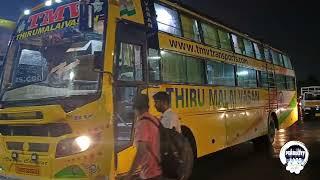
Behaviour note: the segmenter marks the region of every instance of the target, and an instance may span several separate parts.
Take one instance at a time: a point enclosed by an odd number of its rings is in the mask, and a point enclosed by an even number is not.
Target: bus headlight
[[[81,136],[77,138],[76,137],[75,141],[79,147],[80,147],[81,151],[85,151],[90,147],[91,143],[91,139],[87,136]]]
[[[79,136],[81,137],[65,139],[60,141],[57,146],[56,153],[56,157],[63,157],[75,154],[86,151],[87,150],[91,147],[92,143],[92,141],[90,137],[88,136]]]

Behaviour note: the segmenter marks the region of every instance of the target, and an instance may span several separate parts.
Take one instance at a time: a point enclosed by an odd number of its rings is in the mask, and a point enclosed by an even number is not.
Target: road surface
[[[192,180],[247,180],[251,179],[258,180],[316,180],[320,180],[320,119],[316,120],[300,121],[289,128],[285,130],[281,130],[277,132],[274,145],[267,150],[258,151],[254,149],[253,144],[249,142],[238,145],[227,149],[202,158],[196,162]],[[297,140],[303,142],[309,150],[310,154],[309,160],[303,171],[298,175],[292,174],[285,170],[285,166],[282,165],[279,158],[279,153],[282,146],[287,142],[292,140]]]

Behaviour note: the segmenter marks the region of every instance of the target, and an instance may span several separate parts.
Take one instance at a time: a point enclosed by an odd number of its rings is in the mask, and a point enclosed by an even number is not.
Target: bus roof
[[[273,47],[263,41],[262,39],[258,40],[254,38],[253,38],[246,33],[242,32],[238,29],[230,26],[231,25],[227,25],[216,18],[215,18],[197,10],[190,6],[180,2],[182,1],[180,0],[161,0],[161,1],[166,3],[167,2],[175,4],[175,6],[178,6],[184,9],[192,12],[197,14],[199,16],[214,23],[214,24],[231,32],[241,36],[254,42],[256,42],[262,44],[266,47],[279,52],[285,55],[289,55],[283,51]]]
[[[210,21],[216,25],[229,31],[236,34],[241,36],[254,42],[262,44],[266,47],[279,52],[288,56],[288,54],[283,51],[273,47],[268,44],[263,42],[263,40],[258,40],[253,38],[246,33],[244,33],[239,30],[235,28],[230,26],[231,25],[226,25],[216,18],[215,18],[204,13],[194,9],[194,8],[187,5],[183,3],[181,3],[181,0],[159,0],[166,3],[170,3],[174,5],[184,9],[185,10],[195,13],[202,18]],[[45,6],[45,3],[41,3],[31,9],[31,11],[35,11]]]

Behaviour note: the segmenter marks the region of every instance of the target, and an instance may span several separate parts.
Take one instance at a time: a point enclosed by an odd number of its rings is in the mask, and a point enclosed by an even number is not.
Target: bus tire
[[[274,141],[277,125],[276,124],[276,117],[273,115],[271,115],[268,122],[268,134],[254,139],[253,142],[255,149],[259,151],[261,150],[265,150],[272,146],[272,145]]]
[[[185,172],[185,176],[181,179],[179,180],[188,180],[191,176],[194,170],[194,165],[197,157],[196,152],[197,154],[196,147],[196,146],[194,138],[191,132],[188,128],[184,127],[182,127],[181,130],[182,130],[182,134],[186,137],[187,143],[187,144],[189,147],[190,151],[188,151],[188,157],[189,157],[187,161],[188,161],[186,169],[189,171]]]
[[[187,156],[185,157],[189,157],[186,160],[187,163],[184,165],[186,165],[185,168],[185,172],[183,178],[179,179],[182,180],[188,180],[191,176],[194,170],[194,166],[195,160],[193,149],[191,144],[189,140],[189,139],[185,138],[187,139],[187,143],[185,143],[189,146],[185,149],[189,149],[189,151],[187,151]]]
[[[197,148],[195,140],[193,135],[191,131],[186,127],[181,127],[182,134],[187,138],[189,142],[193,152],[194,161],[195,160],[197,159]]]

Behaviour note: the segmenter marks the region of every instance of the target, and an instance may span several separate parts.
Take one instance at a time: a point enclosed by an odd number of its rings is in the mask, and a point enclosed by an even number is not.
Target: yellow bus
[[[172,108],[179,114],[182,126],[182,132],[188,139],[193,149],[195,157],[200,157],[252,139],[256,143],[272,143],[276,129],[287,128],[297,120],[295,74],[288,55],[248,36],[216,22],[188,8],[166,0],[98,0],[92,1],[56,0],[46,2],[24,13],[19,20],[5,59],[5,70],[1,76],[0,143],[0,176],[27,179],[114,179],[122,177],[129,170],[135,151],[133,144],[133,127],[135,123],[132,105],[133,98],[139,93],[148,94],[151,100],[150,105],[152,114],[159,115],[153,106],[152,95],[162,90],[170,94]]]

